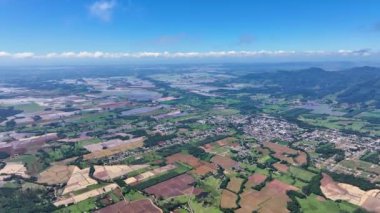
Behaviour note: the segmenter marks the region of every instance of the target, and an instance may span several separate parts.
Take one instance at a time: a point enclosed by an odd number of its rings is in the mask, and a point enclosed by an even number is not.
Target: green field
[[[76,143],[81,147],[85,147],[84,146],[97,143],[100,143],[102,140],[98,138],[95,138],[91,139],[83,140]]]
[[[339,164],[347,168],[358,170],[361,170],[365,172],[380,174],[380,166],[375,164],[370,163],[360,160],[344,160],[339,163]]]
[[[208,177],[203,180],[202,180],[205,185],[209,186],[214,189],[219,189],[220,183],[221,185],[221,180],[216,178],[212,176],[210,176]]]
[[[26,155],[20,155],[10,160],[12,162],[21,162],[25,164],[28,172],[29,172],[33,175],[34,175],[45,169],[47,165],[46,165],[35,156],[33,155],[24,154]]]
[[[143,194],[135,190],[130,190],[130,191],[124,194],[124,197],[130,201],[138,200],[146,198]]]
[[[296,167],[292,166],[289,168],[289,172],[295,177],[301,180],[308,182],[313,178],[316,174],[313,173],[303,169]]]
[[[191,199],[189,203],[189,207],[193,210],[194,213],[222,213],[222,212],[219,208],[212,206],[206,207],[202,205],[202,204],[198,202],[193,198],[194,199]]]
[[[368,133],[368,132],[372,135],[376,136],[380,135],[380,126],[378,125],[375,126],[371,125],[367,122],[361,119],[353,118],[349,118],[334,116],[322,116],[318,117],[313,116],[311,119],[307,116],[300,116],[299,120],[300,120],[311,125],[316,126],[323,127],[331,129],[346,130],[354,131],[364,133]]]
[[[307,213],[317,213],[338,212],[353,212],[358,208],[354,205],[346,202],[340,202],[340,203],[329,200],[322,201],[318,200],[317,196],[313,194],[305,199],[303,199],[297,198],[298,203],[300,204],[302,212]]]
[[[278,173],[274,173],[272,176],[272,177],[285,183],[287,183],[291,185],[293,185],[295,183],[295,179],[289,175],[288,174]]]
[[[75,204],[55,211],[57,213],[76,213],[91,212],[92,209],[93,211],[96,207],[95,202],[96,204],[96,198],[90,198]]]
[[[15,109],[24,111],[26,113],[30,113],[40,111],[42,111],[44,108],[36,103],[33,102],[31,103],[18,105],[14,106]]]

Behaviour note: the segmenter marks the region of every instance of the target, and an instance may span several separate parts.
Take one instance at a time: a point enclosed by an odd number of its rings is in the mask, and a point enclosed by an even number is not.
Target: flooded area
[[[305,104],[294,107],[297,108],[301,108],[308,109],[312,110],[312,113],[317,114],[326,114],[334,116],[341,116],[345,114],[344,112],[336,111],[329,105],[327,104],[322,104],[314,102],[310,102]]]

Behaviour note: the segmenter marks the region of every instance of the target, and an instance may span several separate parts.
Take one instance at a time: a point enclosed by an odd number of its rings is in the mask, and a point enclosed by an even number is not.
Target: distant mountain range
[[[247,83],[249,82],[263,85],[265,88],[260,90],[273,94],[289,96],[302,95],[307,98],[321,98],[330,95],[336,95],[336,100],[340,103],[344,103],[368,105],[380,107],[380,68],[371,67],[365,66],[367,67],[360,67],[339,71],[328,71],[318,68],[312,68],[295,71],[281,71],[266,73],[256,73],[248,74],[239,78],[238,81]]]

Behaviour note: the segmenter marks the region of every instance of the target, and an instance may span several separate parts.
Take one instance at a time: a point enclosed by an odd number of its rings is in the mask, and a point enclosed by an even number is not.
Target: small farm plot
[[[0,174],[9,175],[15,175],[20,176],[26,178],[30,177],[29,176],[27,173],[27,170],[23,163],[17,162],[9,162],[7,163],[6,163],[5,167],[0,170]]]
[[[141,164],[143,165],[129,165],[131,166],[125,165],[121,165],[101,166],[94,166],[95,170],[94,174],[93,174],[95,178],[105,181],[107,180],[111,180],[115,178],[118,178],[127,174],[134,171],[145,168],[149,167],[149,165],[145,164]]]
[[[354,212],[358,208],[354,205],[350,204],[346,202],[335,202],[330,200],[326,200],[325,198],[313,194],[304,199],[297,198],[297,202],[298,202],[301,208],[302,212],[318,213],[333,212]]]
[[[313,173],[304,169],[292,166],[289,169],[289,171],[292,175],[301,180],[308,182],[312,181],[311,180],[316,174]]]
[[[290,168],[286,165],[278,162],[276,163],[274,163],[273,166],[274,168],[281,172],[286,173],[289,169]]]
[[[245,179],[234,177],[232,178],[231,178],[227,186],[227,189],[235,193],[238,193],[240,190],[242,184],[244,180]]]
[[[259,191],[249,190],[245,192],[240,195],[241,199],[239,203],[241,207],[236,212],[240,213],[257,211],[264,212],[273,212],[286,213],[288,212],[287,207],[287,203],[290,199],[288,197],[286,193],[289,190],[298,190],[297,188],[291,185],[282,182],[277,180],[274,180],[269,183],[267,183],[265,187]]]
[[[56,165],[55,165],[51,167],[39,174],[37,182],[51,185],[58,184],[62,184],[67,182],[71,176],[76,166]]]
[[[183,174],[178,176],[162,182],[147,188],[144,190],[146,193],[155,195],[157,197],[161,197],[166,199],[166,198],[189,194],[196,194],[200,193],[199,190],[195,189],[193,186],[194,182],[195,184],[195,179],[191,176],[187,174]]]
[[[215,156],[210,160],[214,163],[220,166],[224,169],[232,169],[234,167],[238,166],[239,163],[231,159],[231,158],[218,155]]]
[[[222,191],[221,200],[221,208],[228,209],[232,209],[237,208],[237,206],[236,202],[238,198],[238,196],[234,193],[228,190],[224,190]]]
[[[202,165],[202,162],[197,158],[191,155],[182,153],[176,153],[176,154],[169,156],[166,159],[168,164],[173,164],[177,162],[181,162],[189,165],[194,168],[198,167]]]
[[[255,173],[250,176],[249,176],[247,181],[244,188],[249,189],[255,186],[262,184],[267,178],[267,176],[257,173]]]
[[[101,213],[120,212],[137,213],[141,213],[145,212],[148,213],[162,213],[162,210],[155,205],[150,199],[140,199],[142,200],[138,200],[130,202],[122,201],[98,210],[94,213]]]
[[[75,167],[69,180],[68,181],[66,186],[62,194],[67,194],[71,192],[77,191],[85,188],[91,185],[97,184],[97,181],[89,177],[89,174],[90,168],[80,169],[77,167]]]

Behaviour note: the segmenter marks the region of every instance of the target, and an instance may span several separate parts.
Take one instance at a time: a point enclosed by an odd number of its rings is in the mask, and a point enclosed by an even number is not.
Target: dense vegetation
[[[22,112],[21,110],[14,109],[14,107],[9,107],[5,108],[0,108],[0,122],[5,121],[7,117],[15,115]]]
[[[29,189],[25,190],[21,190],[10,188],[0,188],[0,206],[1,212],[24,212],[28,213],[41,212],[52,212],[55,208],[50,202],[51,195],[45,190],[39,190],[41,189],[35,190]]]
[[[321,157],[325,158],[329,158],[335,155],[335,159],[336,161],[340,161],[344,159],[345,154],[343,150],[335,148],[335,145],[331,143],[322,143],[317,147],[315,152],[321,155]]]
[[[375,151],[373,152],[368,152],[360,158],[361,160],[372,163],[376,164],[380,164],[380,153],[379,151]]]
[[[335,181],[350,184],[356,186],[362,189],[363,190],[368,190],[376,188],[378,188],[375,183],[373,183],[367,180],[360,177],[356,177],[352,175],[349,175],[341,173],[335,173],[326,171]]]

